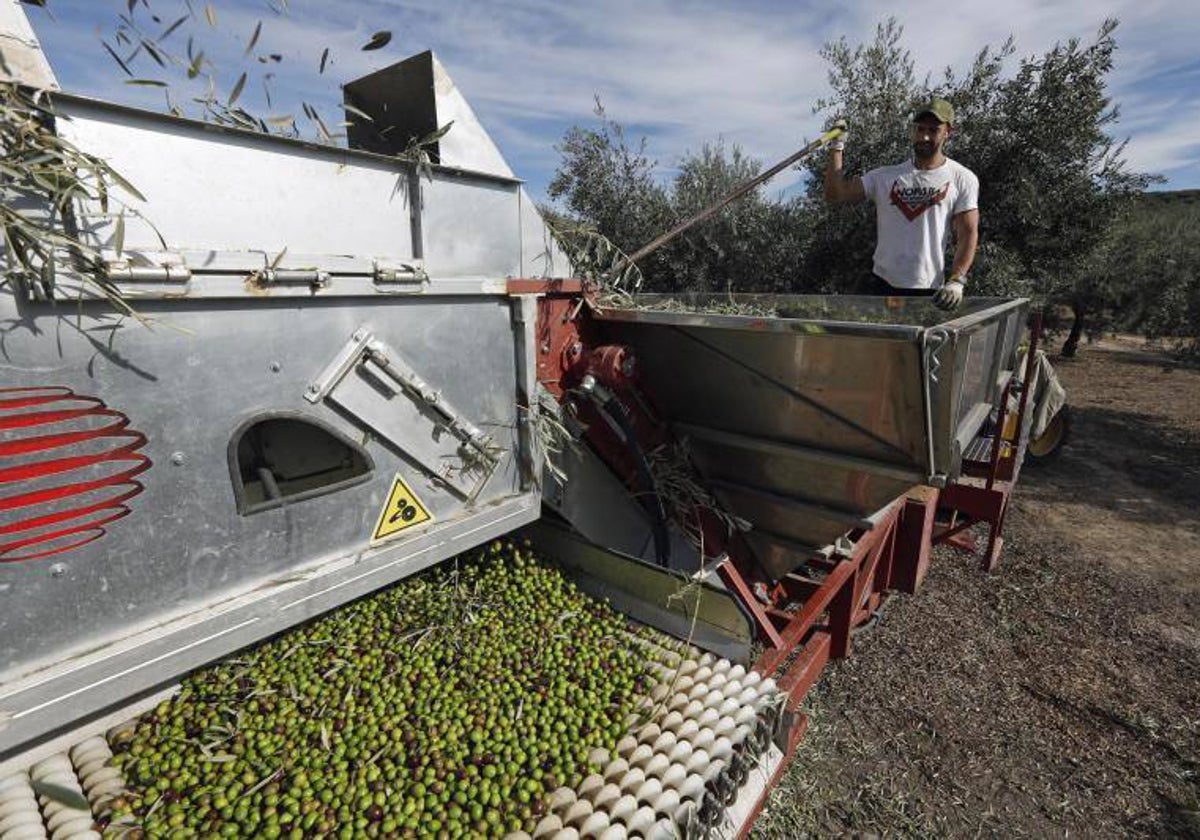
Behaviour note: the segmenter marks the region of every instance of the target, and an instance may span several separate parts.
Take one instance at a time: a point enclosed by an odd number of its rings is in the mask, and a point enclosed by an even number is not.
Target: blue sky
[[[1162,189],[1200,188],[1200,4],[1187,0],[972,0],[913,0],[901,6],[882,0],[851,0],[839,3],[685,0],[516,0],[211,0],[190,0],[195,15],[164,44],[182,54],[189,33],[209,60],[190,91],[181,70],[163,71],[142,55],[132,67],[136,75],[170,80],[172,96],[194,115],[189,97],[202,91],[207,76],[223,98],[244,70],[250,78],[239,103],[258,115],[295,114],[303,132],[317,136],[302,115],[301,101],[317,107],[331,127],[340,119],[340,84],[425,49],[434,50],[514,169],[540,200],[560,158],[555,146],[570,125],[593,126],[595,98],[634,136],[646,135],[650,154],[667,174],[683,155],[707,142],[736,143],[768,166],[820,132],[812,104],[828,91],[821,44],[844,35],[852,44],[871,40],[876,24],[896,14],[920,74],[965,69],[979,48],[1015,36],[1018,56],[1038,54],[1068,37],[1092,38],[1105,16],[1119,17],[1117,66],[1110,76],[1110,92],[1122,110],[1113,134],[1130,140],[1125,154],[1132,168],[1166,176]],[[100,44],[103,37],[110,43],[127,0],[48,0],[48,11],[25,7],[64,89],[161,110],[163,91],[130,85]],[[188,9],[182,0],[140,0],[133,18],[149,34],[158,34]],[[385,49],[367,52],[360,49],[376,30],[391,30],[394,39]],[[241,54],[260,20],[262,34],[249,59]],[[799,174],[782,174],[768,189],[784,191]],[[272,105],[268,107],[262,90],[263,75],[271,72]],[[331,51],[324,74],[317,73],[323,49]],[[262,64],[255,57],[272,53],[283,59]],[[205,6],[212,5],[216,26],[206,21]]]

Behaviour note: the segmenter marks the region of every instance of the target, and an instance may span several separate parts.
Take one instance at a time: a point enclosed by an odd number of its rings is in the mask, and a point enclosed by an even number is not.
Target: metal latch
[[[373,266],[372,277],[378,291],[388,293],[415,293],[423,290],[429,278],[423,267],[418,264],[403,263],[392,265],[384,264],[376,261]]]
[[[446,399],[439,390],[419,375],[394,348],[374,336],[370,330],[361,328],[307,388],[303,396],[310,403],[331,402],[404,452],[425,470],[468,499],[476,497],[499,463],[504,450]]]
[[[271,285],[280,286],[307,286],[313,289],[327,288],[332,280],[329,272],[317,269],[278,269],[269,268],[253,272],[250,280],[260,287]]]

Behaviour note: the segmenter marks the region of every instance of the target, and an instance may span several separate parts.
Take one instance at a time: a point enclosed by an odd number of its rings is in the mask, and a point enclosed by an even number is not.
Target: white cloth
[[[941,166],[930,170],[919,170],[911,160],[901,164],[873,169],[861,177],[867,198],[875,203],[878,241],[874,256],[874,273],[897,288],[928,289],[941,287],[945,268],[945,253],[950,233],[950,221],[955,215],[978,208],[979,182],[977,176],[961,164],[948,158]]]

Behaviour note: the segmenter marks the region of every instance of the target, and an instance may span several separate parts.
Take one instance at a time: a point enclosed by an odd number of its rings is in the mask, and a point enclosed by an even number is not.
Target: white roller
[[[647,778],[661,776],[671,764],[671,761],[667,755],[662,753],[656,753],[644,767]]]
[[[613,781],[621,778],[629,769],[628,762],[622,758],[616,758],[607,765],[603,770],[603,774],[605,781]]]
[[[640,835],[645,836],[652,830],[657,820],[657,815],[654,809],[649,806],[641,806],[625,823],[625,827],[630,835]]]
[[[563,823],[561,817],[555,814],[548,814],[541,819],[536,825],[532,837],[536,840],[543,840],[543,838],[549,838],[555,835],[563,829]]]
[[[590,800],[604,787],[606,780],[602,775],[593,773],[589,775],[581,782],[576,791],[579,798],[585,798]]]
[[[582,837],[597,837],[610,826],[610,821],[606,813],[601,811],[597,811],[589,815],[579,826],[579,832]]]
[[[593,807],[593,811],[607,811],[622,796],[621,789],[618,785],[611,783],[607,783],[606,785],[589,798]],[[581,828],[581,832],[585,834],[588,833]]]
[[[635,796],[629,793],[625,793],[615,802],[609,810],[610,821],[614,823],[619,821],[623,823],[635,813],[638,807],[638,802]]]
[[[617,783],[619,789],[622,793],[631,792],[639,787],[646,781],[647,777],[646,773],[640,768],[631,768]]]

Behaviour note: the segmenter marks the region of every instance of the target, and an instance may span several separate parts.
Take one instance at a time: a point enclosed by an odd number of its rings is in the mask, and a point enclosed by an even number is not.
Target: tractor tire
[[[1052,462],[1058,457],[1069,439],[1071,427],[1071,415],[1069,405],[1064,404],[1052,419],[1041,435],[1028,441],[1023,464],[1032,467],[1040,467]]]

